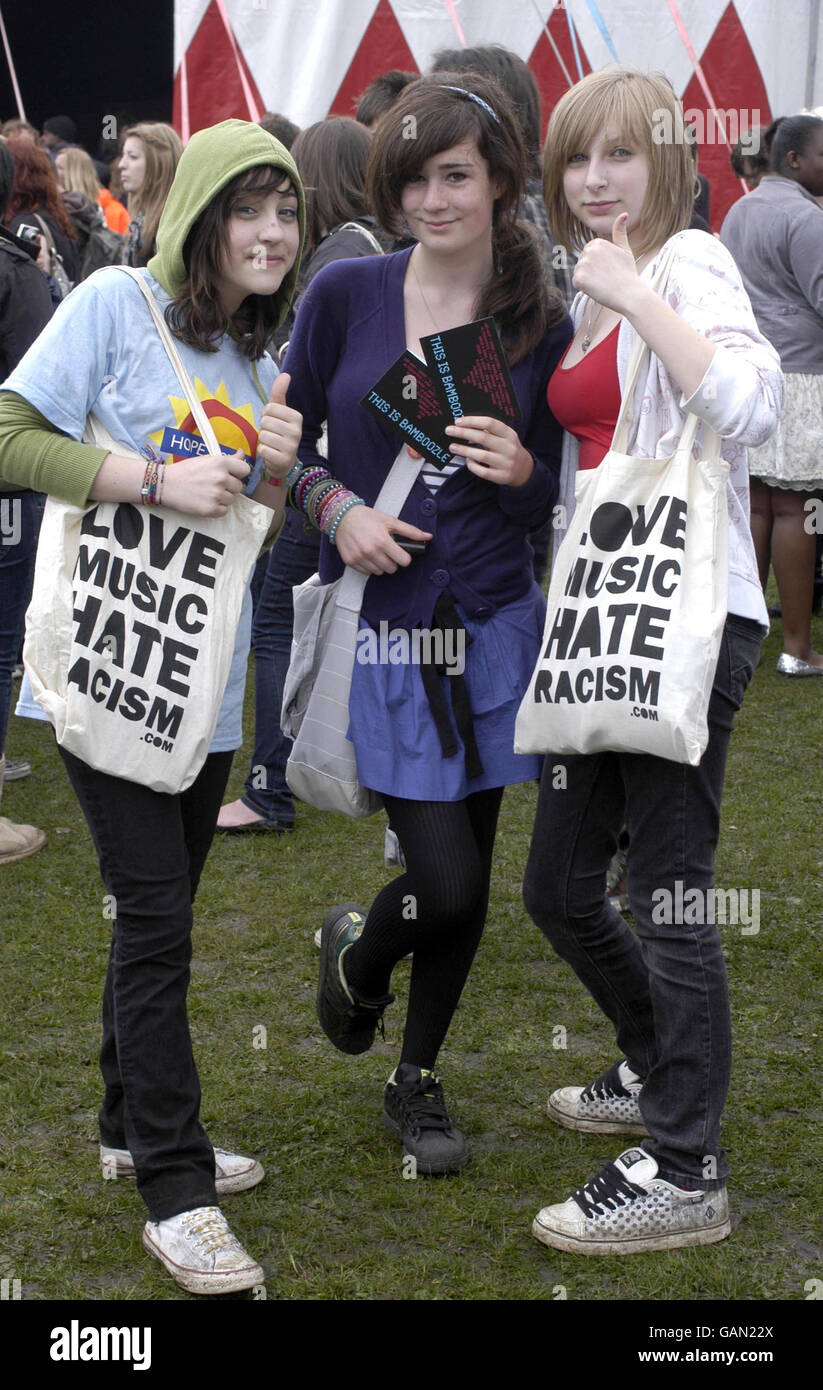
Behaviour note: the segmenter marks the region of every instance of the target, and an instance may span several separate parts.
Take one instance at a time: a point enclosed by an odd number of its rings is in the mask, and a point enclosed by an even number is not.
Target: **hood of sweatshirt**
[[[285,317],[295,287],[305,232],[305,199],[296,164],[286,147],[257,124],[237,119],[229,119],[193,135],[181,156],[158,227],[155,254],[148,263],[149,272],[173,298],[180,293],[188,279],[183,257],[183,249],[187,236],[200,215],[225,185],[250,168],[261,165],[274,165],[288,174],[297,192],[300,244],[294,264],[277,291],[278,323]]]

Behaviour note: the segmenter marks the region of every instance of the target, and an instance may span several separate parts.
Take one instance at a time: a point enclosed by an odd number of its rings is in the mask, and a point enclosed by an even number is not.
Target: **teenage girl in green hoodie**
[[[161,501],[185,515],[224,516],[242,490],[272,508],[274,525],[282,513],[285,489],[272,487],[258,459],[258,431],[265,427],[266,463],[291,468],[301,433],[301,416],[284,404],[287,381],[265,351],[265,342],[286,313],[295,282],[304,229],[304,200],[297,169],[285,148],[259,126],[229,120],[194,136],[182,157],[158,231],[158,252],[141,273],[166,314],[187,369],[222,446],[234,452],[191,456],[200,441],[138,285],[118,269],[106,269],[74,290],[3,387],[0,397],[0,477],[83,506],[96,502],[140,503],[146,463],[79,443],[90,410],[130,450],[168,460]],[[257,1161],[214,1150],[199,1120],[200,1092],[186,1012],[193,899],[211,841],[240,727],[250,616],[247,601],[212,748],[193,786],[176,796],[96,771],[63,749],[61,754],[91,832],[107,892],[115,896],[117,913],[104,996],[101,1061],[105,1090],[100,1119],[103,1176],[135,1176],[150,1212],[142,1242],[189,1292],[217,1293],[249,1288],[263,1281],[263,1270],[238,1244],[218,1207],[219,1195],[254,1186],[264,1174]],[[45,717],[24,694],[20,711]]]

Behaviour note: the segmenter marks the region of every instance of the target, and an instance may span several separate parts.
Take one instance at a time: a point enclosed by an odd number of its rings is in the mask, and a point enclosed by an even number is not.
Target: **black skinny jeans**
[[[194,1208],[217,1204],[213,1148],[199,1121],[200,1085],[192,1050],[186,1007],[191,955],[192,905],[210,846],[233,758],[232,752],[210,754],[191,788],[178,795],[169,795],[99,772],[63,749],[59,750],[91,833],[106,891],[114,896],[116,914],[103,1000],[103,1036],[100,1059],[105,1091],[99,1118],[102,1144],[131,1150],[139,1189],[155,1222]]]
[[[762,637],[756,622],[728,616],[708,711],[709,741],[698,767],[650,756],[610,752],[587,756],[547,756],[524,883],[524,900],[530,915],[613,1023],[619,1048],[643,1082],[639,1105],[650,1136],[643,1146],[656,1157],[662,1178],[715,1188],[723,1184],[729,1168],[720,1142],[720,1120],[728,1090],[731,1059],[731,1029],[727,980],[720,932],[713,920],[693,921],[679,906],[695,889],[704,905],[709,906],[727,754],[734,718],[757,663]],[[628,894],[637,934],[605,898],[606,874],[623,823],[629,831]],[[552,768],[564,764],[567,785],[555,788]],[[672,904],[672,912],[657,910],[663,901]]]

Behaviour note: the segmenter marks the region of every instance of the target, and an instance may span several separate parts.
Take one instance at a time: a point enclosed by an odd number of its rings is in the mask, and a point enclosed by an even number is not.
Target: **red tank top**
[[[547,392],[548,405],[558,423],[580,441],[579,469],[596,468],[610,448],[621,402],[616,360],[618,323],[608,336],[571,368],[565,369],[563,364],[568,353],[568,348],[549,381]]]

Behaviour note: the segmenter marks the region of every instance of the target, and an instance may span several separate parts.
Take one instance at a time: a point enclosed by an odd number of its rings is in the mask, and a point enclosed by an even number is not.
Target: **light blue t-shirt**
[[[78,285],[63,302],[1,389],[17,392],[66,435],[81,441],[88,413],[93,412],[115,441],[149,459],[159,457],[170,464],[207,451],[139,288],[126,273],[111,266]],[[256,455],[260,414],[279,369],[268,355],[256,363],[260,391],[255,383],[252,364],[226,336],[214,353],[202,352],[176,340],[185,367],[222,448],[229,454],[241,449],[253,467],[243,491],[253,494],[263,474]],[[237,633],[234,655],[211,751],[230,751],[242,742],[241,718],[251,626],[251,598],[247,590]],[[26,678],[15,713],[44,720],[46,714],[34,703]],[[140,272],[163,310],[170,298],[147,270]]]

